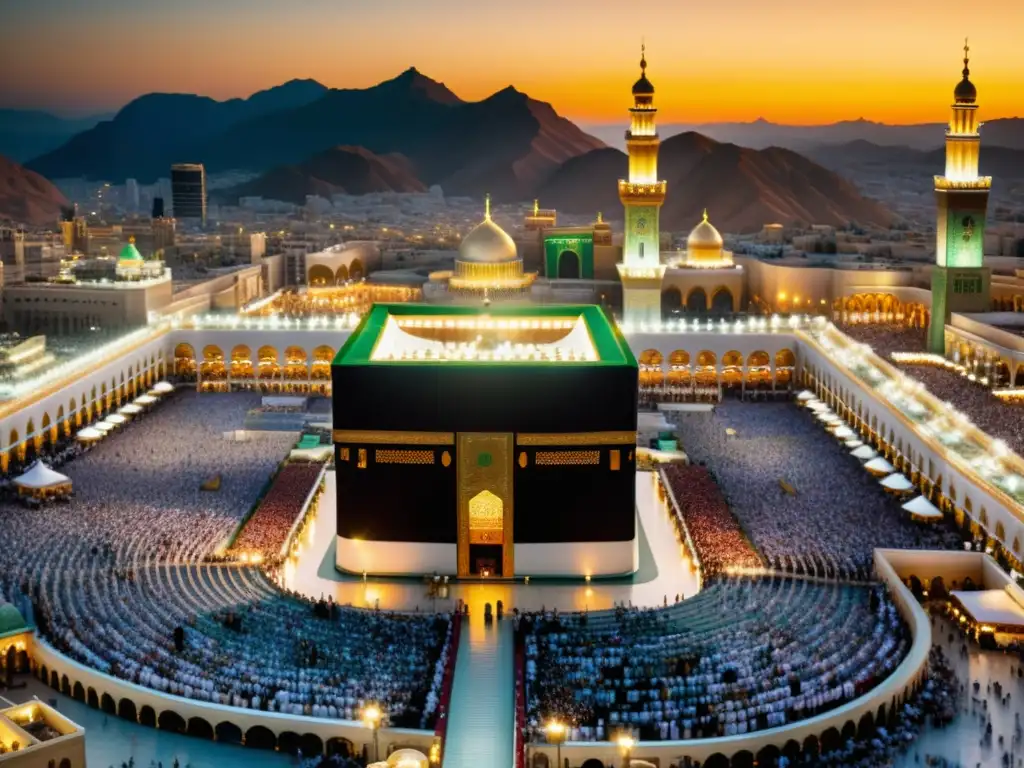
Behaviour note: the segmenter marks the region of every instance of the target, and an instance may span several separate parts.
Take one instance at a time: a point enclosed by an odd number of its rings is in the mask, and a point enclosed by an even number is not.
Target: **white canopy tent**
[[[814,393],[809,390],[804,390],[796,396],[797,401],[803,402],[813,400],[817,398]]]
[[[72,482],[70,478],[52,469],[41,461],[37,459],[26,472],[12,481],[19,495],[39,500],[59,496],[64,496],[70,493],[72,489]]]
[[[889,475],[880,481],[881,485],[887,489],[897,492],[906,492],[912,490],[915,486],[905,476],[900,473],[894,473]]]
[[[868,461],[878,456],[877,452],[874,449],[867,445],[862,445],[852,450],[851,455],[863,461]]]
[[[902,505],[902,508],[910,513],[913,519],[928,522],[940,520],[943,516],[940,510],[933,505],[928,499],[923,496],[917,496],[917,497]]]
[[[92,442],[103,438],[105,433],[92,427],[86,427],[76,432],[76,439],[82,442]]]
[[[874,474],[884,475],[888,475],[894,472],[896,468],[884,458],[880,456],[872,459],[864,465],[866,469]]]

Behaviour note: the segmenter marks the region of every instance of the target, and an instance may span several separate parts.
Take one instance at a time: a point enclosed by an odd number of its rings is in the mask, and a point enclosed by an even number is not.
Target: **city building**
[[[207,217],[207,196],[205,168],[202,164],[188,163],[174,164],[171,169],[172,207],[174,217],[179,220],[198,221],[201,226],[205,226]]]

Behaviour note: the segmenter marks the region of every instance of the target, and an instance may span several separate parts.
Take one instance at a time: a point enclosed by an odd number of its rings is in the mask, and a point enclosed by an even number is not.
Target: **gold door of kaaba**
[[[472,551],[495,552],[500,549],[500,575],[506,578],[514,575],[513,543],[513,485],[512,481],[513,437],[512,433],[457,433],[458,529],[458,576],[463,577],[483,575],[472,558]]]

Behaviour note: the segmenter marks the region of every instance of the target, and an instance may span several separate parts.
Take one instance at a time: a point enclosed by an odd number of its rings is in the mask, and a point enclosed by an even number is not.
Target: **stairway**
[[[511,768],[513,760],[514,704],[514,643],[512,623],[508,620],[493,623],[490,627],[485,626],[482,615],[476,614],[463,624],[453,684],[443,768]]]

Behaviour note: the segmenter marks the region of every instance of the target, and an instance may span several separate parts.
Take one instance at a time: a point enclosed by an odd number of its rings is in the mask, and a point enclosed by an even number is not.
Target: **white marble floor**
[[[330,595],[339,603],[366,606],[378,604],[382,609],[419,610],[448,609],[460,598],[469,604],[471,612],[482,612],[484,603],[502,600],[507,609],[535,610],[544,607],[556,607],[560,610],[596,610],[610,608],[616,603],[627,601],[634,605],[651,606],[674,600],[676,595],[689,598],[700,590],[699,578],[682,545],[678,542],[665,504],[658,499],[654,474],[641,472],[637,476],[637,510],[653,563],[643,563],[634,579],[596,580],[589,584],[564,580],[533,580],[528,586],[522,582],[452,582],[449,600],[433,602],[428,596],[425,585],[413,579],[369,578],[366,582],[337,572],[333,566],[333,545],[336,532],[336,501],[333,472],[328,474],[328,484],[315,519],[307,527],[297,552],[283,568],[284,586],[314,598]]]
[[[929,757],[945,757],[948,765],[966,768],[1001,768],[1004,753],[1012,753],[1014,768],[1024,765],[1024,744],[1014,741],[1015,714],[1019,713],[1024,720],[1024,679],[1017,674],[1023,662],[1015,656],[998,652],[981,650],[976,646],[968,645],[969,655],[963,659],[959,653],[964,640],[951,623],[937,618],[933,624],[933,638],[952,662],[965,689],[960,696],[958,716],[951,724],[941,729],[927,727],[908,750],[895,761],[895,768],[915,768],[926,764]],[[989,685],[1001,682],[1003,696],[1010,695],[1009,703],[1004,706]],[[990,718],[992,725],[992,742],[984,742],[985,726]],[[980,691],[975,695],[972,683],[980,682]],[[1003,745],[999,744],[999,736],[1003,736]],[[952,642],[947,641],[951,632],[953,636]]]

